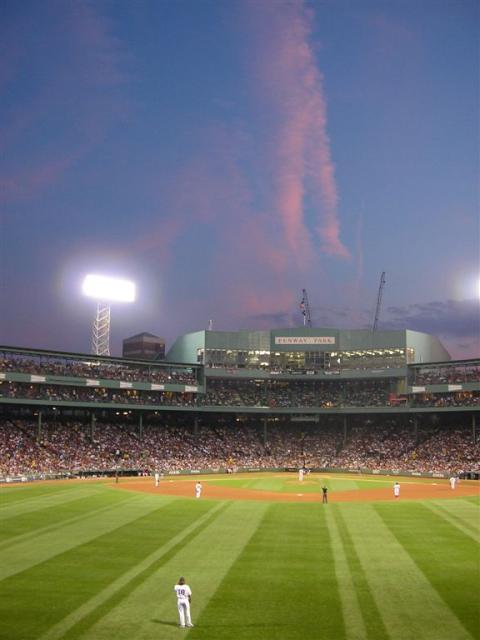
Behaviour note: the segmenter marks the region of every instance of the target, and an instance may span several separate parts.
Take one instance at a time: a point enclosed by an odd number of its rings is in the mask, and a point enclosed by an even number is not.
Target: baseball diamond
[[[10,485],[1,489],[0,574],[0,638],[21,640],[163,638],[178,638],[176,603],[172,587],[184,572],[193,593],[191,608],[195,627],[181,632],[191,638],[225,639],[229,638],[264,639],[326,638],[469,640],[479,637],[478,592],[479,494],[476,482],[462,481],[461,492],[453,497],[447,480],[400,478],[403,493],[400,502],[389,500],[393,479],[383,477],[378,488],[379,477],[310,474],[309,484],[297,482],[296,473],[234,476],[201,476],[204,489],[200,501],[194,498],[192,478],[166,477],[157,493],[154,484],[141,479],[74,480],[26,485]],[[331,504],[321,505],[319,488],[326,483],[330,488]],[[304,501],[296,495],[299,489],[313,500]],[[382,500],[371,496],[376,491],[384,492]],[[277,488],[264,492],[262,485]],[[433,491],[427,499],[423,489]],[[251,499],[254,492],[263,498]]]
[[[168,640],[183,637],[208,640],[479,640],[480,449],[476,422],[480,404],[480,360],[447,361],[442,345],[433,337],[406,332],[378,332],[379,349],[370,349],[366,333],[320,330],[257,332],[225,335],[212,331],[178,339],[167,361],[156,362],[0,347],[0,640]]]

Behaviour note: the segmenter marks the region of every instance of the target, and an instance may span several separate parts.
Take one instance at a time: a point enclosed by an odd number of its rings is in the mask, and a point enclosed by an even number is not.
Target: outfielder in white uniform
[[[202,486],[201,482],[198,481],[195,485],[195,497],[200,499],[202,490]]]
[[[178,582],[174,587],[177,598],[177,604],[179,616],[179,627],[194,627],[191,620],[190,607],[191,597],[192,593],[190,587],[185,582],[185,578],[180,577]]]
[[[298,474],[299,472],[299,476],[298,479],[301,483],[304,479],[304,469],[302,468],[300,468]]]
[[[399,498],[400,494],[400,484],[397,482],[395,482],[394,487],[394,494],[395,498]]]

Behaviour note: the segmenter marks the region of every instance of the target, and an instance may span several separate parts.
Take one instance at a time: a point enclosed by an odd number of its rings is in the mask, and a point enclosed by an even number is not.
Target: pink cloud
[[[197,229],[208,228],[208,248],[204,254],[202,263],[192,269],[192,278],[207,277],[210,285],[207,295],[194,303],[198,306],[198,313],[207,319],[213,314],[218,330],[241,318],[280,312],[292,307],[293,294],[290,284],[292,259],[275,230],[271,228],[269,214],[253,204],[251,187],[242,167],[238,131],[221,126],[212,126],[200,136],[201,141],[194,145],[199,151],[176,175],[156,181],[156,209],[153,217],[149,215],[149,228],[125,248],[126,252],[153,259],[165,274],[170,268],[174,272],[184,245],[189,245]]]
[[[187,220],[178,216],[172,218],[162,219],[146,234],[139,237],[123,249],[125,254],[131,253],[143,255],[151,253],[155,253],[155,263],[165,266],[171,261],[173,250],[173,246],[178,237],[182,235],[187,225]]]
[[[295,314],[306,273],[314,267],[317,284],[324,276],[318,262],[318,245],[324,254],[345,258],[350,255],[340,239],[337,188],[327,129],[326,102],[310,39],[311,19],[302,2],[274,4],[256,1],[247,4],[249,18],[247,34],[252,35],[254,44],[249,50],[254,59],[250,68],[254,87],[252,129],[237,121],[230,125],[208,126],[203,133],[192,132],[191,146],[195,151],[180,170],[166,178],[152,175],[151,182],[155,185],[149,225],[125,250],[147,255],[164,268],[174,270],[183,246],[188,246],[196,229],[208,228],[210,237],[204,263],[198,267],[200,273],[210,281],[209,298],[197,303],[205,306],[205,319],[215,309],[225,317],[246,318]]]
[[[327,129],[327,112],[322,77],[317,67],[311,41],[311,14],[306,10],[302,0],[287,4],[254,1],[247,3],[255,43],[252,52],[256,78],[256,91],[268,112],[272,141],[268,158],[276,188],[272,208],[280,220],[287,246],[290,251],[305,257],[304,264],[308,263],[313,251],[311,231],[306,222],[306,197],[312,202],[311,206],[318,210],[316,229],[324,253],[344,258],[350,255],[340,239],[340,225],[338,215],[338,195]]]
[[[296,305],[296,300],[294,292],[288,286],[282,285],[278,286],[273,289],[271,287],[259,285],[253,288],[250,284],[246,284],[235,289],[235,293],[236,317],[242,317],[247,320],[252,317],[256,317],[264,315],[286,314],[292,311]],[[265,327],[266,329],[269,321],[267,319]]]

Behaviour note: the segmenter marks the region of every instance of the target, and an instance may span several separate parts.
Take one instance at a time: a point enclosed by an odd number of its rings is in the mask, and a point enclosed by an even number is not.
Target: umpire
[[[324,504],[328,503],[328,488],[325,486],[323,486],[322,489],[322,503]]]

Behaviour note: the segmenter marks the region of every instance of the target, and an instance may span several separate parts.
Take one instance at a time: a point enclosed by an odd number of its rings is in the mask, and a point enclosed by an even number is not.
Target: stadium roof
[[[136,339],[145,337],[152,338],[165,342],[163,338],[148,332],[142,332],[134,335],[124,339],[123,342],[126,342],[136,340]]]

